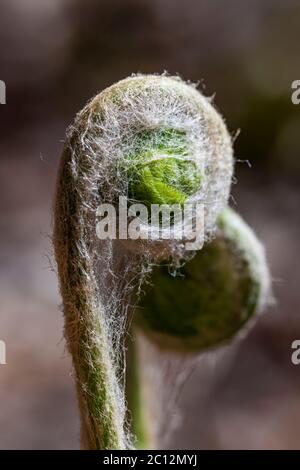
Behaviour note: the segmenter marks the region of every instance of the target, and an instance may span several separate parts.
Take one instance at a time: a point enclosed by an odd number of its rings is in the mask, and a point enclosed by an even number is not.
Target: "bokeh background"
[[[206,95],[215,95],[215,103],[222,112],[233,135],[242,130],[235,143],[236,177],[231,203],[247,220],[265,243],[272,271],[277,304],[259,320],[247,338],[233,346],[235,352],[224,374],[222,359],[204,376],[200,364],[186,378],[181,388],[179,404],[184,413],[181,426],[161,436],[161,446],[171,448],[239,449],[243,448],[300,449],[300,368],[291,363],[291,342],[300,337],[299,291],[300,109],[291,103],[291,82],[300,78],[300,3],[295,0],[152,0],[2,0],[0,19],[0,78],[7,84],[7,104],[0,106],[0,145],[1,167],[0,196],[1,215],[0,276],[0,338],[7,344],[7,365],[0,366],[0,449],[78,449],[79,422],[70,363],[62,335],[63,324],[56,276],[52,269],[51,227],[52,219],[51,209],[57,165],[67,125],[90,97],[108,85],[134,72],[169,72],[198,83]]]

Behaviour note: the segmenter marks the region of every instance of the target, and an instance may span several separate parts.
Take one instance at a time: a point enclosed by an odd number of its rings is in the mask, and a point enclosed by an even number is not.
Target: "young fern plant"
[[[132,410],[133,428],[136,433],[144,433],[136,363],[136,352],[130,348],[127,366],[125,361],[128,328],[131,321],[157,343],[178,353],[196,353],[218,345],[234,336],[265,305],[270,293],[269,274],[263,249],[253,233],[239,217],[227,208],[233,169],[231,138],[221,117],[208,100],[192,86],[175,77],[152,75],[136,75],[116,83],[93,98],[77,116],[73,125],[69,128],[60,164],[55,205],[54,245],[58,269],[65,321],[65,336],[73,361],[81,419],[81,445],[88,449],[132,449],[136,442],[128,420],[127,401]],[[161,235],[150,239],[143,236],[149,228],[150,220],[140,217],[141,238],[128,240],[128,234],[120,231],[117,237],[98,238],[96,231],[99,204],[110,204],[118,210],[120,196],[137,205],[136,210],[156,204],[183,206],[187,203],[201,202],[204,212],[204,224],[201,228],[205,243],[201,251],[187,251],[185,234],[169,239]],[[175,234],[181,229],[181,222],[173,221]],[[130,395],[126,401],[125,388]]]

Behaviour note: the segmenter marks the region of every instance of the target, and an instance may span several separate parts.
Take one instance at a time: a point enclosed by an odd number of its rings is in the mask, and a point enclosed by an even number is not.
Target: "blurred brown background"
[[[66,127],[88,98],[113,82],[135,72],[169,72],[200,83],[200,87],[208,96],[216,92],[215,102],[225,117],[232,134],[241,129],[235,148],[237,160],[251,161],[251,168],[241,161],[236,164],[237,183],[233,190],[232,204],[245,217],[265,243],[272,270],[277,304],[270,313],[261,318],[246,339],[234,346],[236,352],[225,374],[221,360],[209,373],[214,376],[208,393],[202,393],[205,386],[200,364],[186,380],[181,390],[180,401],[184,414],[182,426],[161,440],[162,447],[223,449],[256,448],[300,448],[300,368],[291,364],[291,342],[300,338],[299,286],[300,107],[291,103],[291,82],[300,78],[300,5],[298,0],[178,0],[2,0],[0,19],[0,78],[7,84],[7,104],[0,106],[1,206],[0,254],[1,300],[0,336],[7,344],[7,365],[0,366],[0,449],[53,449],[78,448],[78,418],[69,358],[62,337],[62,322],[56,276],[51,269],[51,208],[57,164]]]

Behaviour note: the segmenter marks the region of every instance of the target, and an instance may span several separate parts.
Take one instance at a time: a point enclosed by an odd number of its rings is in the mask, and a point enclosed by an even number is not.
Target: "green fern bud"
[[[134,153],[131,157],[131,161],[128,173],[129,187],[129,198],[143,203],[149,207],[153,204],[184,204],[188,198],[199,191],[202,177],[201,171],[196,162],[190,157],[192,150],[185,131],[173,129],[163,129],[144,131],[136,136],[134,147]]]
[[[187,351],[199,351],[217,346],[229,340],[244,328],[257,313],[261,312],[270,299],[270,277],[263,247],[247,224],[235,213],[230,209],[225,209],[218,220],[218,236],[203,248],[174,275],[170,273],[168,264],[162,264],[153,269],[151,283],[136,312],[136,321],[145,333],[163,348]]]

